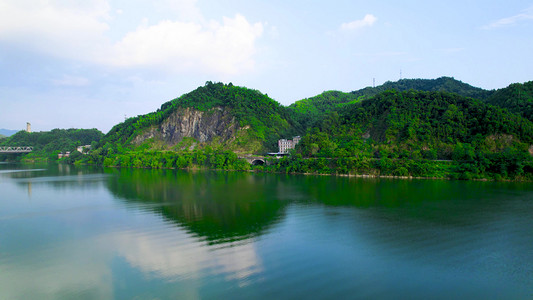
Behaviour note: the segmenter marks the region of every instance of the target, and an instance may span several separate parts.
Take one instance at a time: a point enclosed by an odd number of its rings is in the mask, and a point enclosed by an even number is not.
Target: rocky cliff
[[[134,138],[133,142],[138,145],[148,139],[154,138],[156,140],[164,142],[167,146],[173,146],[178,144],[186,137],[192,138],[198,143],[210,143],[214,141],[223,144],[231,144],[237,137],[242,136],[247,127],[241,129],[230,108],[215,107],[207,111],[200,111],[193,108],[182,108],[175,111],[166,119],[160,125],[151,127],[139,135]]]

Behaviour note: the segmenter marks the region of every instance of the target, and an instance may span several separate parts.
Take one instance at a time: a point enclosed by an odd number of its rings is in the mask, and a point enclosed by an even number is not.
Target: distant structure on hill
[[[91,146],[92,145],[85,145],[81,146],[78,146],[77,149],[78,152],[85,154],[90,150]]]
[[[26,131],[26,132],[31,133],[31,123],[27,122]]]
[[[58,159],[64,158],[65,157],[69,157],[70,155],[70,151],[65,152],[67,153],[58,153]]]
[[[295,149],[295,147],[299,142],[301,138],[300,136],[296,136],[292,138],[294,139],[292,140],[282,139],[278,140],[279,152],[279,154],[284,154],[288,153],[289,149]]]

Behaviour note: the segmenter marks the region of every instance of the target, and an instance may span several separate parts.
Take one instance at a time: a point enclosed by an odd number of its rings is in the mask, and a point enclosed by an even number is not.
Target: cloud
[[[482,29],[488,30],[503,27],[512,26],[524,21],[526,21],[533,20],[533,6],[526,9],[524,10],[520,13],[511,17],[503,18],[482,27]]]
[[[362,28],[371,26],[378,20],[375,16],[371,14],[367,14],[363,19],[353,21],[348,23],[344,23],[340,26],[340,30],[347,31],[351,31],[358,30]]]
[[[54,57],[64,57],[70,59],[84,57],[95,50],[96,46],[105,42],[104,33],[110,29],[104,20],[108,19],[109,4],[104,0],[82,1],[66,1],[61,5],[48,1],[5,0],[0,3],[0,44],[14,45],[24,49],[45,54]]]
[[[104,57],[104,63],[122,67],[147,67],[154,66],[176,72],[198,70],[209,72],[228,74],[233,74],[252,69],[254,65],[253,56],[255,52],[255,40],[262,35],[263,27],[261,23],[250,24],[242,15],[237,15],[233,18],[224,17],[222,24],[213,20],[205,25],[199,23],[174,21],[166,20],[152,26],[141,26],[136,30],[129,33],[121,40],[112,47],[111,55]]]
[[[244,73],[254,68],[254,55],[256,51],[256,41],[263,33],[263,23],[251,23],[243,16],[238,14],[232,18],[224,17],[221,22],[204,19],[195,5],[196,0],[188,0],[161,2],[157,5],[168,4],[168,9],[175,12],[180,20],[156,20],[155,25],[149,25],[149,20],[141,21],[139,27],[123,31],[119,36],[111,34],[118,21],[112,19],[110,15],[123,10],[112,8],[107,0],[69,1],[49,1],[5,0],[0,3],[0,45],[46,56],[115,68],[147,68],[152,70],[176,73],[194,71],[212,74],[231,74]],[[111,40],[110,35],[115,36],[115,41]],[[63,84],[60,79],[56,84]]]

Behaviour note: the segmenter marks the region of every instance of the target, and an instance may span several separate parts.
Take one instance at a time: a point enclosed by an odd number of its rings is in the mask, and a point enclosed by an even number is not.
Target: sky
[[[284,105],[331,90],[348,92],[369,86],[403,78],[421,78],[428,79],[449,76],[483,89],[499,89],[512,83],[533,81],[533,1],[488,1],[468,0],[428,1],[286,0],[152,0],[0,0],[0,128],[23,130],[30,121],[33,131],[46,131],[56,128],[97,128],[105,133],[126,118],[155,111],[164,103],[204,85],[206,81],[230,83],[258,90]]]

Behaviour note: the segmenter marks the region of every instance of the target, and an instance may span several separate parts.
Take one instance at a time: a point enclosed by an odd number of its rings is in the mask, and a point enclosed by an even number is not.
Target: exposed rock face
[[[216,138],[223,143],[235,138],[236,134],[239,129],[239,125],[229,109],[216,107],[208,111],[203,112],[192,108],[187,108],[179,109],[173,113],[157,127],[152,128],[143,134],[138,136],[134,139],[134,143],[139,144],[147,139],[155,137],[160,139],[170,145],[174,145],[182,141],[184,137],[191,137],[200,142],[211,142]]]

